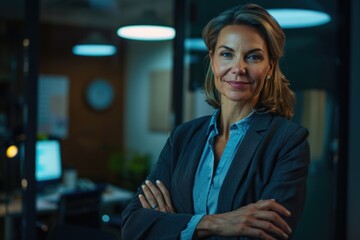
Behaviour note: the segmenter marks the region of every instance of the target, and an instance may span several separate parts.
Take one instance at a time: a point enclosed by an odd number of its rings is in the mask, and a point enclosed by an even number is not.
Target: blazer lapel
[[[182,184],[176,184],[178,203],[179,210],[185,212],[189,212],[193,213],[193,193],[194,179],[204,146],[208,137],[206,135],[210,119],[203,124],[201,126],[186,145],[190,150],[184,151],[185,153],[180,160],[178,169],[176,173],[175,181]]]
[[[237,151],[231,164],[227,174],[222,185],[219,195],[218,204],[218,208],[217,213],[226,212],[231,210],[233,205],[234,198],[242,179],[245,177],[244,174],[249,165],[258,146],[262,139],[262,137],[259,133],[267,128],[272,115],[269,114],[261,115],[256,114],[253,119],[251,125],[243,139]]]

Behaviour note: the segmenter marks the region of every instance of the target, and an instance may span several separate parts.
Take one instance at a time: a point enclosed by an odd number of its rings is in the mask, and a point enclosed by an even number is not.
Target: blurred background
[[[0,0],[0,146],[1,150],[0,191],[8,195],[23,189],[19,194],[32,205],[23,204],[20,221],[29,225],[23,228],[20,238],[32,240],[35,215],[25,209],[34,209],[35,187],[36,180],[34,175],[36,142],[42,140],[56,140],[61,145],[61,157],[62,177],[67,169],[75,170],[78,179],[85,179],[93,183],[106,183],[134,192],[155,162],[172,128],[181,123],[214,112],[205,102],[202,88],[207,64],[206,57],[207,53],[201,38],[202,29],[211,18],[229,7],[250,1],[158,0],[14,0],[10,1]],[[310,132],[311,160],[308,182],[308,193],[304,214],[293,239],[360,239],[358,223],[360,194],[358,186],[359,150],[355,144],[359,139],[359,111],[356,105],[359,101],[359,65],[356,57],[359,53],[359,18],[355,13],[360,10],[359,2],[354,0],[338,1],[334,0],[253,1],[267,9],[300,9],[321,11],[326,17],[318,25],[300,26],[282,25],[287,38],[282,68],[297,96],[294,121],[308,128]],[[150,22],[172,27],[176,34],[171,32],[167,39],[131,39],[127,36],[120,36],[119,28],[136,24],[148,25]],[[1,217],[1,237],[17,239],[11,236],[6,217]],[[104,51],[79,52],[81,47],[106,46]],[[11,145],[19,148],[19,153],[11,154],[7,151]],[[24,157],[20,154],[22,146],[26,148]],[[300,16],[304,21],[310,17]],[[27,179],[26,188],[22,179]],[[146,33],[145,29],[135,33]]]

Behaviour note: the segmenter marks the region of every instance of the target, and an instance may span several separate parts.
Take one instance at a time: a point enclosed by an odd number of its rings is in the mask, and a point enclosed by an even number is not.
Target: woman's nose
[[[237,74],[245,74],[246,72],[246,63],[245,65],[244,61],[240,60],[235,62],[234,63],[232,70],[232,73]]]

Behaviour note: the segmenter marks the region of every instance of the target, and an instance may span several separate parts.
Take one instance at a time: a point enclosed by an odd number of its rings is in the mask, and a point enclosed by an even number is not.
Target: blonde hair
[[[271,78],[265,81],[264,85],[260,93],[259,100],[254,108],[258,112],[269,112],[283,116],[289,119],[293,116],[294,112],[295,98],[295,94],[289,87],[289,82],[280,70],[279,62],[281,57],[283,56],[285,40],[285,35],[278,23],[265,9],[255,4],[249,4],[237,6],[225,11],[213,19],[204,27],[202,35],[206,45],[209,51],[214,51],[220,31],[226,26],[243,24],[255,28],[261,35],[267,46],[270,60],[273,64],[273,72]],[[210,64],[209,65],[205,80],[205,91],[206,101],[212,106],[216,108],[220,108],[220,95],[215,86],[213,73]]]

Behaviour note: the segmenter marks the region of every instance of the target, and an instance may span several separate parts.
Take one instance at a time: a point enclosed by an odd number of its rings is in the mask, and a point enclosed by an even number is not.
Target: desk
[[[116,186],[108,184],[102,193],[102,198],[101,209],[104,209],[104,213],[108,213],[105,211],[111,211],[111,206],[122,204],[124,205],[130,201],[134,195],[134,193]],[[19,197],[14,197],[9,202],[7,206],[3,203],[0,204],[0,218],[5,217],[5,239],[12,239],[13,228],[14,230],[13,221],[15,217],[21,217],[22,207],[22,199]],[[67,191],[69,191],[61,187],[57,190],[49,194],[42,194],[37,196],[36,203],[36,210],[39,215],[49,213],[56,212],[61,194]]]
[[[113,185],[107,185],[102,194],[102,205],[106,206],[107,205],[116,204],[120,203],[121,204],[125,204],[130,201],[134,194],[133,192],[129,191]],[[62,193],[66,192],[67,190],[61,187],[59,190],[49,194],[41,195],[37,196],[36,203],[36,208],[38,213],[42,213],[47,212],[56,211],[58,202]],[[3,203],[0,204],[0,217],[4,217],[6,215],[16,215],[21,214],[22,202],[21,197],[15,197],[11,199],[6,210],[6,205]]]

